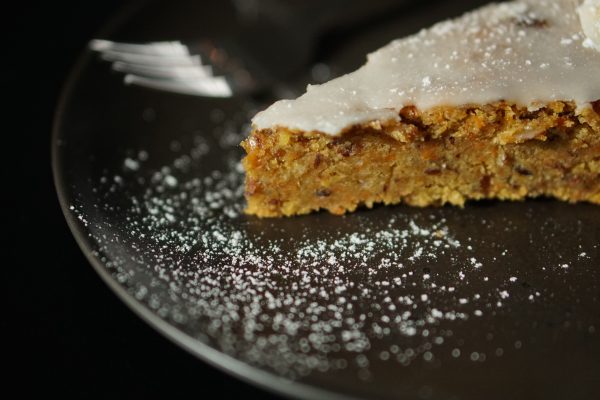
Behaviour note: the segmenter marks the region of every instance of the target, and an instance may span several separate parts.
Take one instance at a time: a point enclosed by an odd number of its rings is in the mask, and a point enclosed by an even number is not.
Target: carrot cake
[[[461,206],[467,201],[488,198],[514,200],[544,196],[571,202],[583,201],[600,204],[600,0],[522,0],[486,6],[456,19],[439,23],[408,38],[397,40],[369,55],[367,63],[356,71],[318,86],[309,86],[306,93],[297,99],[280,101],[254,116],[252,134],[241,144],[247,153],[243,163],[246,173],[247,213],[263,217],[291,216],[323,209],[335,214],[354,211],[359,206],[371,207],[378,203],[422,206],[451,204]]]

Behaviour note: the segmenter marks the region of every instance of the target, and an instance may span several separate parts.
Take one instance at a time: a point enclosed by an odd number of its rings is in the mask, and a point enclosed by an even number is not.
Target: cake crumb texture
[[[315,131],[302,131],[279,127],[268,129],[255,129],[241,145],[248,152],[243,162],[246,173],[245,191],[247,202],[247,213],[263,217],[289,216],[308,213],[322,209],[338,215],[353,211],[362,206],[371,207],[377,203],[390,204],[404,203],[414,206],[464,205],[466,201],[483,199],[520,200],[530,197],[547,196],[570,202],[583,201],[600,204],[600,101],[593,102],[590,107],[578,110],[574,102],[555,101],[535,110],[505,102],[477,105],[435,107],[422,111],[413,106],[401,108],[398,119],[369,122],[348,127],[338,137]]]

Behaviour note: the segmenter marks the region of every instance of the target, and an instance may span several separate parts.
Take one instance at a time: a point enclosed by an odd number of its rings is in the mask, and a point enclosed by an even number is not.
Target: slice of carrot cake
[[[600,0],[522,0],[489,5],[454,20],[442,22],[413,36],[393,42],[368,56],[368,62],[356,71],[319,86],[309,86],[306,93],[297,99],[280,101],[255,116],[251,135],[242,144],[247,153],[245,158],[247,213],[264,217],[304,214],[323,208],[336,215],[351,211],[362,205],[407,203],[416,206],[451,204],[462,206],[467,200],[489,198],[518,200],[530,197],[547,196],[571,202],[600,202]]]

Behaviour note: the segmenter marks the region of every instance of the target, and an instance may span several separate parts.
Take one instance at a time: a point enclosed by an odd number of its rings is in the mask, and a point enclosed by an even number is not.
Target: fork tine
[[[113,68],[114,70],[128,74],[133,74],[152,78],[165,79],[193,79],[212,78],[212,68],[209,66],[198,65],[186,66],[169,66],[136,64],[118,61],[113,63]]]
[[[200,56],[196,55],[192,56],[176,55],[156,55],[140,54],[111,51],[102,52],[102,59],[111,62],[116,62],[118,61],[133,64],[168,66],[197,66],[202,65],[201,62]]]
[[[153,42],[146,44],[140,44],[122,43],[99,39],[95,39],[89,42],[90,49],[101,52],[111,52],[137,54],[144,55],[167,56],[189,56],[190,54],[188,48],[180,42],[176,41],[166,42]]]
[[[209,97],[219,97],[224,98],[232,96],[232,90],[224,77],[215,77],[204,79],[199,79],[183,81],[155,79],[129,74],[125,76],[125,84],[133,84],[150,88],[166,91],[178,93],[197,95]]]

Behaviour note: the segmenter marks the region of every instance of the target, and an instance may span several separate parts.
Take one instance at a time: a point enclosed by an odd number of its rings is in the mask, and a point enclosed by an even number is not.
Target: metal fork
[[[90,42],[90,48],[101,53],[103,59],[111,62],[114,70],[125,73],[124,83],[139,85],[167,91],[209,97],[230,97],[236,94],[254,94],[266,89],[275,97],[285,97],[285,93],[293,92],[287,86],[291,77],[305,71],[326,42],[329,33],[336,37],[352,35],[379,20],[392,17],[415,0],[379,0],[371,3],[360,0],[304,0],[300,1],[262,0],[257,2],[232,1],[238,8],[237,20],[228,36],[189,45],[176,41],[141,44],[119,43],[106,40],[94,40]],[[203,65],[200,54],[209,55],[211,66]],[[225,54],[220,63],[215,63],[212,54]],[[212,65],[224,74],[217,75]],[[248,4],[255,4],[253,9],[248,9]]]
[[[145,44],[139,44],[119,43],[106,40],[91,40],[89,45],[90,49],[100,52],[104,60],[111,62],[114,70],[125,73],[124,82],[166,91],[210,97],[230,97],[232,93],[231,86],[223,76],[214,76],[211,66],[202,65],[200,55],[192,55],[187,46],[179,42],[157,42]]]

